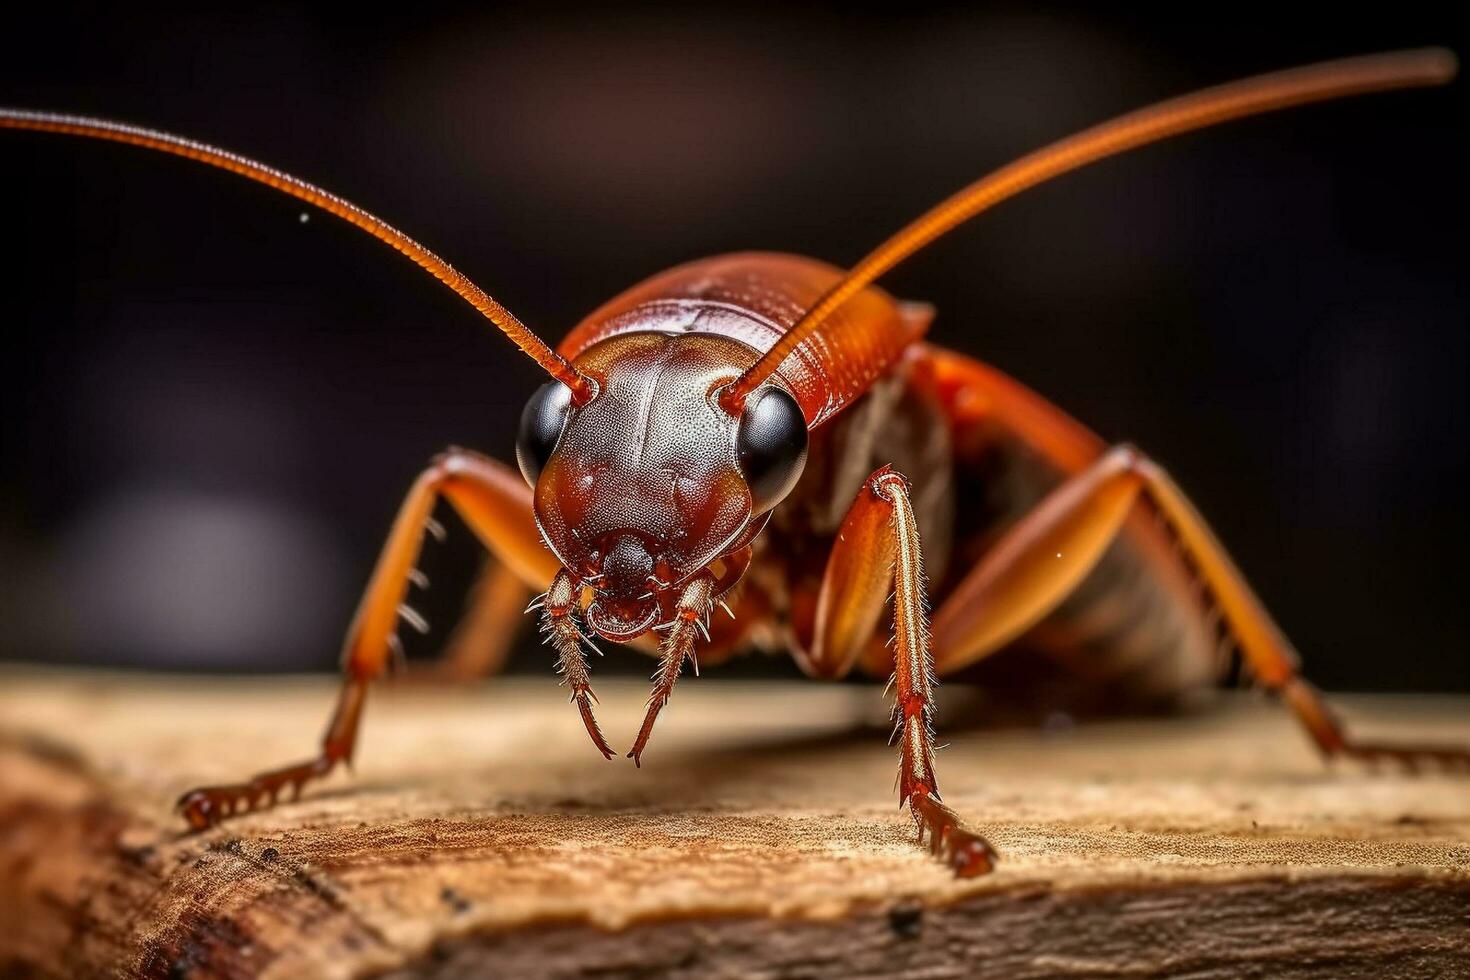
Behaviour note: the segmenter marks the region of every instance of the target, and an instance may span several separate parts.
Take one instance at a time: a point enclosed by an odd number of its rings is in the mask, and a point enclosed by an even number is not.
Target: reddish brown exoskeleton
[[[1257,681],[1284,698],[1325,754],[1466,766],[1470,755],[1457,748],[1367,745],[1349,737],[1298,672],[1296,655],[1203,519],[1164,471],[1135,448],[1113,447],[1021,384],[974,360],[923,343],[930,308],[896,301],[871,285],[877,277],[942,234],[1018,191],[1098,159],[1166,137],[1239,117],[1355,93],[1445,83],[1457,70],[1449,52],[1430,50],[1344,60],[1224,85],[1123,116],[1036,152],[966,187],[912,223],[847,272],[790,254],[746,253],[690,263],[641,283],[591,314],[554,351],[496,302],[431,252],[374,216],[314,186],[241,157],[169,135],[96,119],[0,110],[0,125],[132,143],[227,169],[325,209],[392,245],[469,301],[551,376],[523,412],[515,468],[470,452],[450,449],[423,472],[402,506],[345,642],[345,685],[318,757],[233,784],[194,789],[178,805],[195,829],[266,803],[351,759],[367,687],[386,668],[424,534],[438,498],[446,498],[500,562],[482,595],[492,611],[534,588],[542,626],[597,750],[614,755],[596,721],[584,647],[592,634],[643,648],[659,657],[654,692],[629,756],[638,761],[686,659],[720,660],[757,642],[782,642],[813,677],[840,678],[856,667],[895,678],[900,797],[937,853],[961,875],[983,874],[995,863],[991,848],[940,801],[930,720],[935,678],[975,663],[1024,635],[1062,659],[1089,660],[1094,679],[1124,673],[1169,694],[1213,680],[1216,612]]]

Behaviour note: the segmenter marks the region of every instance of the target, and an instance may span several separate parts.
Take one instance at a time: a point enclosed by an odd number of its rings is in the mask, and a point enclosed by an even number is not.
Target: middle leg
[[[446,643],[442,656],[430,670],[432,676],[445,680],[466,681],[498,673],[511,654],[527,604],[531,601],[533,591],[506,564],[492,556],[487,558],[469,598],[466,612]]]

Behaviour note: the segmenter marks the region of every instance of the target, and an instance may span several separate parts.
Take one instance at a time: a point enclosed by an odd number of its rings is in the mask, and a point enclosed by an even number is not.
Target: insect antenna
[[[1116,118],[1039,149],[975,181],[920,216],[869,253],[819,299],[776,344],[724,390],[720,404],[737,415],[747,395],[763,383],[798,346],[813,335],[842,304],[893,267],[959,225],[1028,188],[1101,159],[1176,135],[1248,116],[1351,95],[1447,83],[1457,72],[1457,57],[1447,49],[1431,48],[1349,58],[1249,78],[1158,103]]]
[[[134,145],[200,162],[250,179],[315,206],[338,217],[394,248],[456,293],[490,321],[553,378],[570,387],[578,404],[583,404],[595,394],[595,384],[566,361],[501,304],[434,252],[377,216],[340,197],[299,178],[227,150],[168,133],[99,118],[0,108],[0,128],[58,133]]]

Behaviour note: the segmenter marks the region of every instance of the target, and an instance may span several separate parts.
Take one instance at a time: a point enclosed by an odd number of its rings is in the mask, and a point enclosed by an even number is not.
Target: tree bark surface
[[[673,976],[926,977],[1470,977],[1470,776],[1323,764],[1282,708],[1242,694],[1177,717],[955,732],[937,760],[944,798],[996,844],[1002,863],[991,877],[959,882],[913,844],[914,829],[891,795],[896,763],[876,688],[685,679],[662,717],[641,770],[627,760],[603,761],[551,680],[514,680],[454,691],[380,685],[371,696],[354,774],[335,774],[294,802],[191,835],[170,806],[183,790],[304,757],[313,749],[331,704],[332,683],[320,678],[203,679],[12,670],[0,675],[0,976],[253,977]],[[1470,698],[1340,698],[1347,719],[1372,736],[1470,742]],[[642,714],[643,684],[600,683],[609,739],[632,735]],[[981,702],[950,687],[939,719],[947,732]]]

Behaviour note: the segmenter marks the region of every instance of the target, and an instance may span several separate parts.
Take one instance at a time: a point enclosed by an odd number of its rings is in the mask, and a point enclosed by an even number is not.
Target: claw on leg
[[[918,828],[919,840],[922,845],[927,832],[930,852],[950,867],[959,878],[977,877],[992,872],[998,860],[996,852],[984,838],[962,826],[956,813],[926,790],[917,790],[907,801]]]

